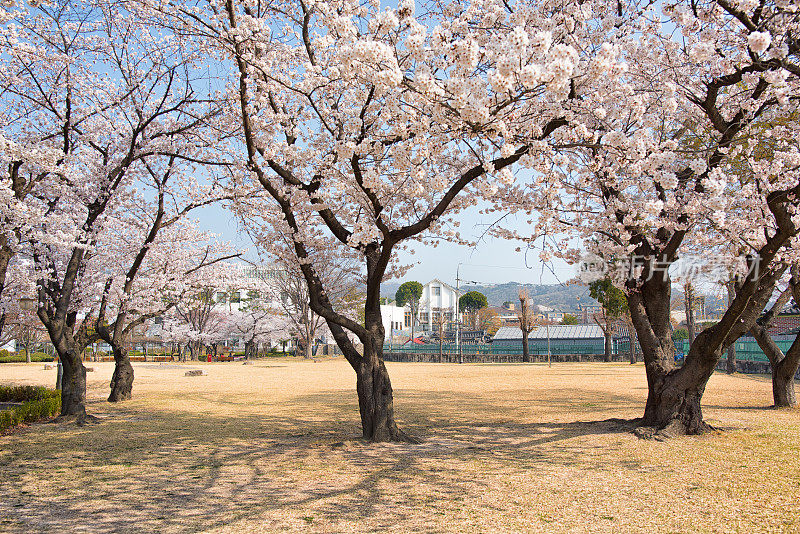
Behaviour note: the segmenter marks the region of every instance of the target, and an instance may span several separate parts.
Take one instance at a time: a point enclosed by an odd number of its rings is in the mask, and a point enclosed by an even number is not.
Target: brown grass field
[[[102,420],[96,425],[36,424],[0,438],[0,531],[9,532],[458,532],[800,532],[800,410],[771,410],[770,382],[762,377],[714,375],[704,398],[705,417],[721,432],[663,442],[638,440],[625,425],[605,419],[638,417],[643,410],[646,388],[643,365],[589,363],[529,364],[387,364],[395,390],[395,409],[402,428],[423,440],[422,444],[370,444],[360,441],[354,373],[342,359],[315,362],[289,359],[262,360],[245,367],[241,363],[137,364],[133,400],[116,406],[105,402],[113,365],[89,363],[89,411]],[[0,383],[54,384],[56,372],[37,364],[0,365]],[[208,376],[184,377],[186,368],[203,368]]]

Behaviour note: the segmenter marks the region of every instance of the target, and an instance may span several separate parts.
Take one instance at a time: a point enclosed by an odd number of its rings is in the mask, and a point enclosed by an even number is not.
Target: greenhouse
[[[575,355],[604,354],[604,335],[602,329],[597,325],[549,325],[537,327],[529,333],[529,351],[531,355],[545,355],[549,352],[554,355]],[[499,329],[493,339],[493,349],[499,349],[504,348],[522,350],[522,331],[516,327],[505,327]]]

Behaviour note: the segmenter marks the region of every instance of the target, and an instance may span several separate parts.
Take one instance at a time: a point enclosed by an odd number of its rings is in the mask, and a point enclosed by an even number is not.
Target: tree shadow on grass
[[[116,406],[103,413],[101,404],[94,405],[103,422],[97,426],[37,425],[2,442],[0,460],[0,530],[31,532],[54,530],[100,532],[188,532],[221,528],[243,522],[269,530],[302,530],[319,523],[336,532],[338,525],[357,525],[366,518],[373,529],[435,519],[437,508],[480,499],[487,490],[487,480],[498,468],[534,473],[541,467],[562,466],[585,469],[605,469],[610,436],[632,439],[633,420],[591,417],[610,412],[594,408],[599,403],[622,412],[640,403],[638,396],[605,396],[601,399],[591,392],[552,390],[520,407],[512,391],[503,400],[488,395],[408,390],[398,392],[400,426],[424,441],[420,444],[369,444],[360,439],[355,396],[338,390],[295,397],[281,403],[278,412],[237,414],[226,398],[216,401],[229,415]],[[553,414],[567,406],[572,421],[536,421],[521,414],[533,411],[544,401]],[[617,465],[633,470],[639,466],[634,459],[617,459]],[[481,504],[491,514],[494,503]]]
[[[156,413],[152,418],[128,417],[120,413],[108,416],[101,426],[79,429],[67,425],[34,428],[15,437],[15,441],[0,457],[2,473],[0,488],[0,530],[16,531],[165,532],[190,532],[222,527],[240,520],[263,517],[267,525],[274,520],[275,527],[300,522],[300,526],[311,517],[318,520],[355,521],[375,517],[389,525],[410,520],[431,493],[463,499],[464,495],[458,488],[458,470],[417,465],[426,455],[391,445],[372,446],[357,439],[350,425],[331,431],[331,424],[253,416],[225,418],[202,415]],[[428,488],[423,495],[414,491],[414,486]]]

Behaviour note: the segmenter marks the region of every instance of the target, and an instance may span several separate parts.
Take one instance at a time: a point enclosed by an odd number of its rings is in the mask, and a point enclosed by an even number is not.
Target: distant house
[[[407,334],[411,331],[406,331],[405,322],[406,307],[400,307],[393,304],[380,305],[381,316],[386,340],[395,335]]]
[[[800,308],[797,304],[793,304],[786,307],[777,315],[776,315],[770,328],[768,333],[775,335],[796,333],[800,326]]]
[[[519,327],[519,318],[516,311],[514,311],[514,303],[507,303],[499,307],[490,307],[491,310],[498,314],[499,323],[501,327]],[[511,304],[510,309],[506,304]]]
[[[548,353],[548,341],[550,353],[555,355],[578,354],[604,354],[604,333],[598,325],[590,325],[560,325],[540,326],[531,331],[528,337],[530,355],[542,355]],[[493,339],[493,345],[496,349],[505,348],[521,351],[522,343],[522,331],[516,327],[505,327],[499,329]]]
[[[578,304],[579,313],[578,316],[579,322],[582,324],[591,324],[595,323],[594,317],[600,315],[602,311],[601,305],[597,304]]]
[[[433,279],[423,286],[423,291],[420,298],[418,318],[418,323],[423,331],[432,331],[437,329],[440,320],[444,320],[446,324],[451,323],[455,320],[457,301],[460,296],[456,289],[438,279]],[[451,325],[447,325],[446,329],[450,329]]]
[[[547,306],[541,305],[533,305],[533,311],[537,319],[543,322],[554,323],[562,321],[564,316],[564,313],[556,310]]]

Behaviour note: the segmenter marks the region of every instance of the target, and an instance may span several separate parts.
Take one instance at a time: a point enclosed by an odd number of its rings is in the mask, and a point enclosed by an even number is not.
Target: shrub
[[[44,418],[51,417],[59,413],[61,404],[61,396],[59,391],[37,386],[0,386],[0,401],[9,402],[24,402],[7,410],[0,411],[0,432],[17,425],[24,423],[36,421]]]
[[[22,363],[27,361],[23,351],[13,354],[9,354],[3,357],[3,353],[8,351],[0,351],[0,363]],[[54,361],[54,357],[42,352],[35,352],[31,354],[31,362],[50,362]]]
[[[24,402],[37,400],[41,400],[58,396],[60,397],[60,392],[56,390],[52,390],[41,386],[20,385],[14,386],[6,386],[0,385],[0,402]]]

